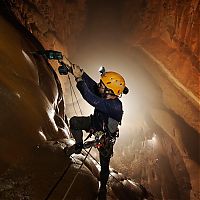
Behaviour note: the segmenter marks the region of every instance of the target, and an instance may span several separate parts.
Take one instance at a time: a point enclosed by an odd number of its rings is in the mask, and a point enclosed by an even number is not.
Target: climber
[[[104,140],[103,145],[99,148],[100,162],[101,167],[100,176],[100,187],[98,197],[100,199],[106,199],[106,195],[107,191],[106,186],[109,176],[109,167],[110,159],[113,153],[113,148],[114,142],[118,134],[118,125],[121,124],[122,116],[123,115],[122,104],[118,97],[120,97],[124,92],[124,94],[128,93],[128,89],[125,85],[124,78],[119,74],[115,72],[105,72],[105,70],[102,72],[100,81],[98,84],[85,73],[80,67],[76,65],[72,65],[72,71],[74,76],[77,83],[77,87],[81,94],[84,99],[91,105],[95,108],[93,115],[87,116],[75,116],[71,118],[69,122],[70,126],[70,130],[75,140],[75,144],[69,148],[65,148],[65,153],[69,156],[74,153],[80,154],[83,147],[83,134],[82,130],[85,130],[86,132],[90,132],[90,134],[94,134],[99,131],[105,132]]]

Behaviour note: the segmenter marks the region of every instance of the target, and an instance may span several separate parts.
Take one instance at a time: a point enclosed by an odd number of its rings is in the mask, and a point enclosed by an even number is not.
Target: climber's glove
[[[82,69],[77,65],[73,64],[72,67],[73,74],[76,80],[81,79],[81,78],[83,74],[83,69]]]

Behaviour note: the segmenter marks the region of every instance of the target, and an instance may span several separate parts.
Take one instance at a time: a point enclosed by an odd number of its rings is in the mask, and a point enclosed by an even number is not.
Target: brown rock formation
[[[85,155],[74,156],[73,159],[67,158],[62,149],[66,146],[71,145],[72,141],[68,139],[68,128],[65,121],[63,95],[60,83],[55,72],[48,62],[41,56],[31,53],[37,50],[43,50],[43,47],[35,37],[22,26],[16,22],[14,16],[7,13],[7,8],[1,7],[1,12],[0,19],[0,26],[3,27],[0,31],[0,72],[0,95],[1,99],[0,108],[1,115],[0,122],[0,199],[39,199],[83,199],[92,200],[96,198],[97,193],[99,172],[92,158],[85,159]],[[129,197],[137,199],[148,198],[148,192],[142,187],[126,179],[126,184],[120,183],[121,180],[115,182],[119,176],[116,172],[112,172],[115,180],[110,180],[110,199],[126,199],[126,196],[120,197],[116,191],[111,188],[119,188],[123,196],[124,191],[129,191]],[[72,187],[70,186],[78,172],[78,175]]]
[[[68,57],[69,51],[72,55],[76,48],[76,44],[75,42],[81,31],[85,23],[86,13],[85,15],[86,7],[86,0],[71,1],[61,0],[56,1],[54,0],[28,0],[22,1],[8,0],[9,7],[17,18],[20,23],[24,26],[41,42],[45,49],[51,49],[61,51],[64,55]],[[71,99],[67,98],[67,94],[70,93],[70,87],[69,80],[65,77],[59,77],[64,92],[64,96],[66,104],[72,104]],[[52,61],[51,63],[57,73],[57,69],[58,65],[57,62]],[[65,108],[67,113],[68,114],[68,108]]]
[[[196,107],[197,113],[199,110],[199,71],[200,47],[199,30],[200,18],[199,14],[200,4],[199,0],[195,1],[148,1],[141,1],[137,3],[133,1],[126,1],[124,9],[128,17],[124,18],[124,24],[128,24],[126,22],[127,18],[131,21],[129,27],[126,26],[131,33],[130,38],[132,45],[134,44],[141,45],[161,67],[161,64],[170,77],[174,77],[177,87],[184,92],[184,96],[189,97],[191,102]],[[167,96],[165,95],[165,104],[190,123],[190,125],[200,132],[198,121],[198,116],[193,120],[190,118],[188,109],[178,109],[177,104],[171,101],[174,97],[167,100]],[[153,69],[155,70],[151,70],[152,75],[154,76],[158,68]],[[137,24],[134,26],[131,24]],[[143,34],[136,34],[141,33]]]
[[[200,16],[200,0],[187,1],[171,0],[153,0],[149,1],[143,0],[137,1],[127,0],[120,2],[121,8],[121,23],[128,34],[127,44],[131,49],[128,55],[133,58],[139,69],[133,69],[134,79],[138,79],[138,87],[136,80],[133,87],[139,97],[142,110],[138,109],[143,116],[140,128],[129,131],[125,143],[119,144],[112,165],[127,176],[144,185],[159,199],[172,199],[195,200],[199,199],[199,137],[200,133],[199,120],[199,84],[200,40],[199,36]],[[0,153],[1,161],[1,194],[3,199],[16,197],[37,195],[36,198],[44,198],[55,182],[61,175],[70,161],[64,157],[62,150],[67,142],[60,139],[67,135],[67,129],[64,119],[64,104],[59,82],[48,63],[40,57],[34,57],[29,53],[41,47],[27,41],[26,36],[22,39],[19,33],[15,36],[16,31],[1,20],[2,27],[8,27],[4,30],[0,28],[2,34],[0,59],[1,67],[1,73],[0,77],[2,88],[1,98],[3,103],[0,107],[2,113],[6,113],[0,119],[2,132]],[[20,22],[42,43],[45,48],[60,50],[65,54],[74,52],[76,40],[85,24],[86,14],[86,0],[70,1],[61,0],[57,1],[50,0],[46,1],[33,0],[19,1],[8,0],[10,6]],[[130,182],[124,175],[113,173],[119,179],[120,183],[112,178],[110,184],[112,188],[110,199],[122,199],[131,198],[135,195],[143,195],[142,189],[136,184]],[[85,164],[78,188],[83,198],[94,198],[97,187],[97,181],[93,176],[98,177],[98,171],[89,159]],[[92,20],[94,27],[106,25],[110,31],[108,35],[112,35],[112,23],[106,18],[106,23],[102,22],[104,14],[100,9],[98,13],[99,24]],[[64,194],[66,186],[73,177],[66,176],[61,184],[53,194],[61,198]],[[85,180],[85,173],[88,179],[88,183],[94,190],[91,196],[87,196],[87,188],[81,188]],[[106,29],[100,28],[95,30],[100,34],[103,29],[103,37],[107,38]],[[75,158],[78,163],[83,160],[83,156]],[[75,173],[77,166],[73,164],[71,171]],[[17,43],[21,45],[20,50],[16,50]],[[103,1],[107,7],[111,5],[107,1]],[[68,93],[66,92],[66,102],[69,102]],[[116,36],[111,39],[117,44]],[[101,45],[103,52],[107,45]],[[109,17],[113,9],[108,9]],[[121,26],[118,22],[119,27],[115,30],[115,34]],[[42,190],[37,186],[40,181]],[[33,168],[30,165],[44,167]],[[10,69],[9,71],[4,66],[8,65]],[[68,83],[62,88],[69,87]],[[49,142],[45,140],[52,140],[55,142]],[[100,7],[102,1],[98,1]],[[28,158],[31,152],[32,158]],[[95,4],[93,0],[93,5],[95,10]],[[113,1],[114,4],[120,1]],[[32,189],[34,194],[30,194]],[[92,42],[96,41],[96,37]]]
[[[0,30],[1,41],[0,50],[1,54],[0,59],[0,83],[1,98],[0,111],[1,112],[0,123],[0,199],[45,199],[53,187],[62,175],[65,170],[69,167],[69,171],[66,177],[65,184],[59,184],[57,197],[52,199],[59,199],[63,197],[72,180],[77,171],[78,165],[65,156],[63,149],[66,145],[65,141],[68,137],[68,131],[67,126],[64,120],[64,109],[63,96],[60,84],[56,74],[53,69],[43,57],[31,54],[34,50],[43,49],[41,45],[35,38],[13,19],[13,16],[7,15],[7,19],[1,14],[0,21],[0,26],[4,28]],[[79,184],[68,193],[75,198],[81,194],[84,199],[94,199],[96,195],[98,184],[97,180],[90,171],[91,170],[84,165],[78,178]],[[89,194],[85,188],[81,187],[86,183],[89,188],[93,188]],[[56,191],[54,192],[51,196],[55,195]]]
[[[40,0],[22,1],[8,0],[10,6],[19,21],[41,42],[46,49],[54,49],[62,51],[66,55],[68,55],[68,49],[70,49],[70,52],[74,50],[75,46],[74,48],[76,38],[82,29],[84,25],[85,17],[85,0],[71,1],[60,0],[56,1],[52,0]]]
[[[127,42],[133,47],[131,52],[135,60],[140,66],[144,66],[146,70],[151,76],[160,90],[160,95],[156,95],[156,98],[161,96],[160,102],[150,106],[148,113],[156,124],[161,127],[162,131],[157,131],[153,129],[156,133],[164,131],[160,138],[162,138],[160,148],[156,150],[156,155],[155,159],[149,158],[149,162],[154,161],[158,159],[157,165],[159,165],[159,154],[164,150],[163,155],[168,157],[166,165],[171,166],[171,173],[176,181],[177,189],[181,191],[179,197],[167,196],[171,192],[164,192],[164,187],[159,189],[158,185],[150,190],[159,197],[160,194],[167,199],[199,199],[199,157],[199,135],[200,131],[199,122],[200,103],[199,94],[200,38],[199,34],[200,14],[200,0],[188,1],[178,1],[164,0],[162,1],[128,1],[124,2],[122,23],[124,27],[129,33],[129,38]],[[168,184],[167,175],[160,177],[159,172],[154,171],[152,176],[154,180],[150,181],[147,177],[147,185],[161,179]],[[138,172],[138,165],[136,165],[134,176],[139,177],[144,173],[149,177],[151,170],[147,169]],[[135,164],[141,163],[138,161],[146,158],[141,154]],[[159,166],[160,170],[164,170],[164,167]],[[144,139],[138,140],[143,144]],[[161,173],[167,173],[167,169]],[[144,52],[147,56],[142,56]],[[139,151],[143,151],[141,146]],[[174,191],[171,191],[172,196]]]

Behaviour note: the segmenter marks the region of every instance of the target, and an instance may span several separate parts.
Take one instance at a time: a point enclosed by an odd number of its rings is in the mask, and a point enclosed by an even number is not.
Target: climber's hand
[[[83,69],[82,69],[77,65],[73,64],[72,67],[73,74],[76,79],[79,78],[81,78],[83,74]]]

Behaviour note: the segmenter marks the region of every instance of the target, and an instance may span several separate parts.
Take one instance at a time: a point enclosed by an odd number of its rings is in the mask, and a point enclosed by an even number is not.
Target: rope
[[[65,175],[69,169],[69,167],[70,167],[72,163],[70,162],[68,166],[66,168],[63,173],[52,188],[51,189],[48,194],[46,198],[44,199],[47,200],[48,200],[50,196],[51,196],[53,192],[56,188]]]
[[[82,115],[83,115],[79,102],[73,87],[69,74],[68,73],[68,77],[70,85],[70,90],[71,88],[76,99],[79,109],[79,110],[81,114]],[[73,64],[64,54],[64,56],[71,65],[73,65]],[[75,109],[75,107],[73,103],[74,111]],[[76,115],[77,115],[76,111],[75,110]],[[72,92],[71,95],[72,97]]]
[[[72,91],[75,97],[77,104],[79,108],[79,110],[82,116],[83,114],[83,113],[80,106],[77,96],[74,89],[69,75],[68,76],[69,81],[70,85],[70,88]],[[74,110],[75,108],[74,104],[73,102]],[[71,92],[71,96],[74,96],[72,94]],[[76,111],[75,112],[76,114]]]
[[[45,200],[48,200],[58,185],[64,177],[68,171],[72,163],[70,162],[68,166],[66,168],[63,173],[57,181],[53,186],[46,197]],[[75,97],[81,114],[83,115],[80,105],[78,101],[78,99],[74,90],[69,74],[68,73],[68,77],[70,85],[70,92],[72,100],[74,110],[76,115],[77,115],[77,114],[74,103],[73,99],[73,95],[74,94]],[[82,162],[73,180],[70,185],[70,186],[64,196],[63,199],[65,199],[69,192],[78,175],[78,174],[82,167],[84,163],[92,148],[92,146]],[[65,55],[65,57],[72,66],[72,63]],[[72,91],[73,93],[72,95]]]
[[[72,102],[73,108],[76,115],[78,115],[76,111],[73,98],[72,91],[72,86],[71,81],[69,75],[68,76],[68,77],[70,85],[70,91]]]
[[[64,54],[64,56],[71,65],[73,65],[73,64]]]
[[[71,183],[69,187],[68,188],[68,189],[65,194],[63,198],[61,199],[64,200],[65,200],[68,194],[71,189],[71,188],[75,181],[84,163],[86,159],[90,153],[90,152],[92,148],[91,146],[89,150],[87,153],[87,154],[82,162],[82,163],[78,169],[78,170],[75,176],[74,177],[74,178]]]
[[[71,161],[68,166],[65,169],[63,173],[57,181],[53,186],[47,195],[45,199],[46,200],[48,200],[58,185],[62,180],[68,171],[72,163]],[[87,151],[87,154],[81,164],[80,167],[79,167],[77,172],[69,187],[62,200],[64,200],[67,196],[69,192],[77,177],[85,161],[89,154],[90,154],[91,157],[90,150],[91,152],[92,147],[91,146],[89,151]]]
[[[147,195],[145,198],[148,197],[149,194],[150,197],[153,197],[153,195],[147,191],[146,190],[141,184],[135,183],[141,190],[144,194],[145,195]],[[113,177],[117,182],[121,184],[123,188],[126,188],[124,184],[119,180],[115,177],[109,172],[109,175]],[[101,166],[99,162],[97,161],[95,157],[90,154],[90,152],[89,152],[88,151],[84,149],[84,150],[87,154],[88,152],[89,154],[91,157],[92,159],[93,157],[93,161],[94,159],[96,163]],[[107,185],[110,185],[108,182]]]

